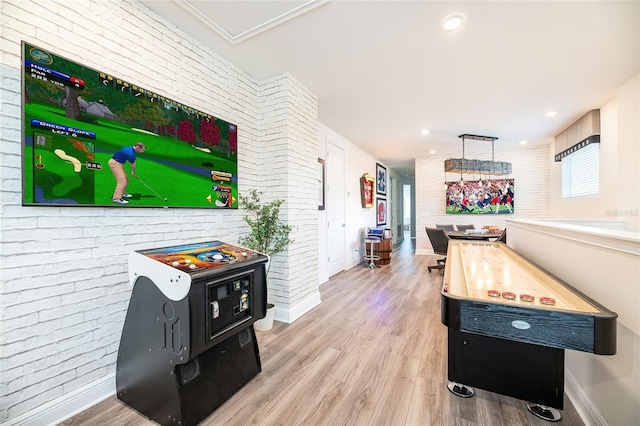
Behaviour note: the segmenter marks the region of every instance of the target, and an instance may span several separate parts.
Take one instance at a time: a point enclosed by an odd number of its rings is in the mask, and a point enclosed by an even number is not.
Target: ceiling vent
[[[592,143],[600,143],[600,109],[588,111],[589,112],[555,137],[555,161],[558,162],[564,157]]]

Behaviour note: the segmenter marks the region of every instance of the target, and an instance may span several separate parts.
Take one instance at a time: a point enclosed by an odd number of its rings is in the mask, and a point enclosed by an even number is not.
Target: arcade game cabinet
[[[129,258],[129,276],[133,289],[123,328],[118,355],[116,376],[117,396],[123,402],[159,424],[187,426],[199,423],[261,371],[259,350],[253,326],[255,321],[264,317],[266,312],[266,283],[265,266],[269,257],[253,251],[218,241],[131,252]]]

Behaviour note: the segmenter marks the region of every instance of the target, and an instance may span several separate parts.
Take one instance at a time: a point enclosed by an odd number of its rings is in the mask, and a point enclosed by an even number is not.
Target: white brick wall
[[[132,0],[118,1],[95,0],[1,0],[0,5],[0,268],[2,284],[0,291],[0,422],[8,420],[114,372],[118,344],[130,293],[127,272],[127,254],[132,250],[216,239],[234,243],[247,230],[242,211],[214,211],[190,209],[133,209],[21,207],[21,124],[20,101],[21,39],[86,65],[106,71],[238,125],[240,193],[255,187],[265,192],[265,200],[284,198],[284,217],[296,227],[292,249],[277,257],[270,276],[277,288],[271,297],[286,310],[318,291],[317,218],[315,173],[317,157],[317,98],[289,74],[258,82]]]
[[[477,229],[483,225],[505,227],[504,218],[521,218],[548,217],[550,209],[550,166],[552,162],[551,147],[548,145],[509,151],[500,150],[496,141],[495,161],[504,161],[512,163],[512,173],[510,177],[514,179],[515,197],[515,211],[513,215],[492,214],[470,215],[453,215],[445,213],[445,183],[444,160],[451,157],[433,156],[415,159],[416,215],[416,254],[434,254],[425,230],[426,226],[432,227],[436,224],[474,224]],[[491,160],[490,146],[484,141],[485,147],[484,151],[465,154],[465,158],[472,159]],[[447,172],[446,181],[460,179],[459,175]],[[472,180],[473,176],[465,174],[464,179]]]
[[[291,307],[318,293],[318,275],[317,182],[316,178],[317,156],[317,98],[290,75],[286,74],[267,80],[263,85],[263,90],[268,93],[275,93],[265,100],[266,112],[263,144],[271,149],[264,149],[264,174],[258,188],[263,191],[265,200],[280,198],[287,199],[281,211],[290,225],[294,226],[293,243],[286,252],[275,256],[273,260],[275,269],[270,272],[269,293],[270,301],[276,304],[279,314],[281,309],[289,311]]]

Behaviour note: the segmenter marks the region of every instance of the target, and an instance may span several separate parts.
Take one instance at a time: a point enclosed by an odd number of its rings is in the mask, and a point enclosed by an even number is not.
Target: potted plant
[[[285,200],[279,199],[266,203],[261,202],[260,197],[262,193],[252,188],[248,197],[239,195],[239,206],[249,214],[243,218],[250,228],[250,234],[240,237],[239,241],[241,245],[269,256],[270,260],[267,265],[266,275],[268,275],[271,264],[271,258],[285,249],[293,240],[289,237],[293,227],[282,221],[279,216],[280,208]],[[264,319],[258,320],[255,324],[255,329],[266,330],[272,327],[275,307],[272,303],[267,303],[267,314]]]

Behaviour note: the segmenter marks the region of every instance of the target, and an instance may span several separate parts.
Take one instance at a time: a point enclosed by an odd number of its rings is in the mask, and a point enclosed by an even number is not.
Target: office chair
[[[438,259],[436,265],[428,266],[428,270],[430,274],[432,269],[437,269],[442,270],[445,268],[447,251],[448,249],[449,238],[445,230],[441,228],[435,228],[425,227],[428,236],[430,241],[433,248],[434,254],[446,256],[442,259]]]
[[[475,226],[472,224],[468,225],[456,225],[458,231],[463,231],[468,230],[475,229]]]
[[[451,224],[444,224],[446,225],[439,224],[435,224],[436,228],[442,229],[446,231],[447,232],[451,232],[455,231],[454,226]]]

